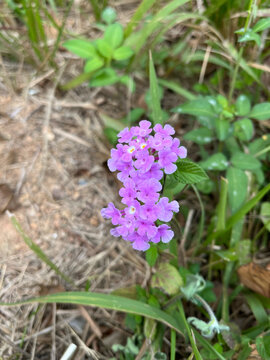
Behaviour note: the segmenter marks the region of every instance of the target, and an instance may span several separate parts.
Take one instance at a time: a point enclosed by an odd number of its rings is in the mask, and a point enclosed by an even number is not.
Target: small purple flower
[[[142,235],[146,235],[150,238],[151,238],[155,236],[157,231],[157,227],[155,226],[153,222],[147,221],[148,220],[139,219],[136,224],[137,231],[139,235],[144,236]]]
[[[147,220],[153,222],[155,222],[158,218],[159,208],[157,205],[153,204],[146,204],[142,206],[141,205],[140,211],[140,215],[142,219]]]
[[[125,128],[117,135],[119,139],[118,141],[121,143],[128,143],[132,138],[134,134],[133,128],[130,129],[127,127]]]
[[[184,146],[180,146],[179,148],[180,142],[180,140],[176,138],[174,139],[173,140],[173,141],[171,149],[176,155],[182,159],[182,158],[186,158],[187,154],[187,150]]]
[[[120,211],[116,208],[112,202],[110,202],[107,208],[103,208],[101,211],[101,215],[105,218],[107,219],[111,219],[113,225],[115,225],[119,224],[120,218],[121,220],[121,215]]]
[[[168,225],[164,224],[162,224],[157,228],[157,232],[155,236],[150,240],[155,243],[161,242],[160,241],[160,240],[164,243],[168,243],[173,238],[174,234],[174,232],[170,229]]]
[[[124,187],[120,189],[119,194],[123,199],[122,200],[123,203],[128,205],[130,203],[134,201],[137,195],[135,184],[133,180],[129,178],[125,181],[124,186]]]
[[[171,221],[174,211],[175,213],[179,212],[179,205],[177,201],[175,201],[169,202],[169,199],[166,197],[162,197],[159,201],[157,205],[158,207],[158,219],[162,221],[168,222]]]
[[[150,240],[146,237],[148,236],[141,236],[136,232],[131,235],[126,239],[132,242],[132,246],[135,250],[144,251],[148,250],[150,246],[148,242]]]
[[[147,180],[146,180],[141,183],[140,186],[137,197],[139,200],[145,203],[154,203],[158,200],[160,195],[158,192],[162,189],[162,185],[160,183],[157,179],[151,179]]]
[[[135,134],[143,138],[144,137],[148,135],[152,132],[152,129],[150,128],[151,124],[152,123],[146,120],[143,120],[139,122],[139,127],[136,127]]]
[[[157,133],[162,135],[163,136],[167,136],[175,134],[175,131],[172,126],[171,126],[167,124],[163,128],[161,124],[156,124],[154,128],[154,131]]]
[[[158,162],[161,167],[164,168],[165,173],[167,174],[171,174],[176,171],[177,167],[177,166],[173,163],[177,161],[177,155],[169,149],[167,149],[159,151],[159,158]]]
[[[143,150],[139,152],[136,157],[137,159],[134,163],[135,168],[140,170],[140,171],[144,173],[148,171],[151,167],[154,162],[154,156],[150,155],[149,154],[148,150]]]

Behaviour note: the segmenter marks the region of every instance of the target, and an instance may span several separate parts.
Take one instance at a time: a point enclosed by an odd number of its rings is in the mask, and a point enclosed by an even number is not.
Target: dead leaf
[[[264,296],[270,298],[270,270],[268,270],[268,267],[264,268],[258,265],[253,262],[249,263],[249,264],[242,266],[238,268],[238,274],[240,278],[240,281],[247,287],[255,292]]]
[[[14,208],[12,205],[14,205],[12,201],[14,198],[14,191],[10,188],[8,184],[4,183],[2,184],[0,184],[0,214],[4,212],[6,210],[14,210]],[[11,208],[10,206],[11,205]]]

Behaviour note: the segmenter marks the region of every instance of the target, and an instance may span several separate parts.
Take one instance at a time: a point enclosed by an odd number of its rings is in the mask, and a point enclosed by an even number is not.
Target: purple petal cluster
[[[162,189],[161,180],[165,174],[171,174],[175,172],[177,168],[175,162],[180,158],[185,158],[187,154],[186,148],[180,145],[179,139],[171,137],[175,132],[173,128],[167,124],[163,127],[159,124],[155,125],[152,130],[150,121],[142,120],[138,126],[123,129],[118,135],[118,143],[115,149],[111,149],[111,157],[108,161],[108,166],[111,171],[118,171],[117,177],[123,183],[123,187],[120,189],[119,194],[122,198],[122,203],[127,206],[122,210],[117,209],[113,203],[109,203],[107,208],[103,208],[101,211],[102,216],[107,219],[111,219],[112,224],[117,226],[111,230],[111,234],[116,237],[120,236],[125,240],[131,242],[134,249],[143,251],[147,250],[150,246],[149,242],[157,243],[161,241],[166,244],[173,238],[174,234],[169,225],[161,223],[171,221],[173,214],[179,212],[179,204],[175,201],[171,201],[166,197],[162,197],[160,193]]]

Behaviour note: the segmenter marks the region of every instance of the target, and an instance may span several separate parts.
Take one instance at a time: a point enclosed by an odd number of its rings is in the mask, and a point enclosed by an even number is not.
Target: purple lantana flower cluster
[[[123,239],[131,242],[134,249],[146,251],[150,246],[149,242],[157,243],[161,241],[166,244],[173,238],[174,234],[169,225],[162,222],[169,222],[172,218],[174,213],[179,212],[179,205],[177,201],[169,201],[168,197],[164,197],[159,193],[162,189],[161,181],[165,174],[172,174],[177,170],[176,161],[180,158],[185,158],[187,154],[186,148],[180,145],[179,139],[171,137],[175,132],[173,128],[167,124],[163,127],[159,124],[155,125],[152,130],[150,121],[145,120],[141,120],[138,126],[123,129],[118,135],[118,143],[115,149],[111,149],[111,157],[108,161],[108,167],[112,172],[118,171],[117,177],[123,183],[123,187],[120,189],[119,194],[122,198],[122,202],[126,207],[121,210],[116,208],[113,203],[109,203],[107,208],[102,208],[101,213],[104,218],[110,219],[115,228],[111,229],[111,234],[116,237],[122,237]]]

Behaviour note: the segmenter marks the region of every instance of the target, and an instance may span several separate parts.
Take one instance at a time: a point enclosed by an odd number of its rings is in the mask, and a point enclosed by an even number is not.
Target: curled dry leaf
[[[14,195],[14,191],[10,188],[8,184],[4,183],[0,184],[0,214],[7,210],[14,211],[17,206],[18,205]]]
[[[238,268],[238,274],[242,283],[247,287],[255,292],[264,296],[270,298],[270,270],[268,266],[265,268],[252,262],[248,264]]]

